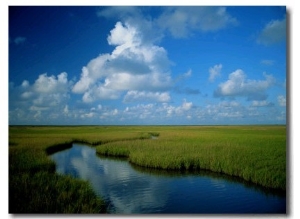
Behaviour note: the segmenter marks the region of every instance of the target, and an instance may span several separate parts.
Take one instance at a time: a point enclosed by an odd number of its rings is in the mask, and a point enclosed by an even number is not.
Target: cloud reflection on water
[[[271,193],[271,196],[253,187],[247,186],[240,182],[202,173],[195,174],[166,172],[162,171],[158,172],[153,170],[143,171],[140,168],[131,166],[128,162],[118,159],[101,158],[95,155],[95,148],[81,145],[73,144],[73,148],[51,155],[57,165],[57,172],[64,174],[68,174],[89,181],[95,192],[105,199],[108,204],[108,210],[112,213],[120,213],[124,214],[137,213],[266,213],[264,212],[272,213],[285,212],[285,208],[286,198]]]
[[[168,189],[167,184],[161,184],[153,176],[146,174],[136,174],[135,170],[131,168],[129,163],[120,161],[105,159],[90,159],[95,156],[95,149],[87,147],[83,147],[75,144],[69,152],[54,154],[56,162],[59,162],[57,171],[64,174],[70,173],[78,177],[89,181],[96,193],[104,197],[112,206],[112,211],[119,213],[138,213],[146,209],[153,211],[162,207],[163,207],[168,199]]]

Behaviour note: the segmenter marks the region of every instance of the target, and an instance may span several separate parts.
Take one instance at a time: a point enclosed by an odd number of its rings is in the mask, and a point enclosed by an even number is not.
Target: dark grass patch
[[[37,172],[39,173],[31,174],[25,173],[17,175],[10,175],[9,192],[9,213],[87,213],[105,213],[106,211],[105,203],[98,198],[93,191],[88,183],[80,180],[77,180],[67,176],[63,176],[46,172]]]

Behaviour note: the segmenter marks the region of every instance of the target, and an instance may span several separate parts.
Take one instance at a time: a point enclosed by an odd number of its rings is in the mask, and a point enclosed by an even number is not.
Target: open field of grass
[[[49,159],[48,154],[67,147],[71,147],[71,142],[81,142],[97,146],[97,153],[104,155],[128,157],[129,161],[140,166],[164,169],[205,169],[240,177],[246,180],[271,188],[286,190],[286,126],[280,126],[105,126],[54,127],[50,126],[35,127],[23,126],[9,126],[9,212],[14,213],[53,212],[64,213],[86,213],[105,212],[105,207],[103,201],[96,197],[87,182],[56,174],[54,162]],[[150,136],[158,137],[152,140]]]

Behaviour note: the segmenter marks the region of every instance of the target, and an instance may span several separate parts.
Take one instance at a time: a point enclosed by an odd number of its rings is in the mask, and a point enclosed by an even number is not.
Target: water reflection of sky
[[[240,183],[230,181],[220,178],[213,178],[208,176],[192,175],[178,176],[158,175],[146,173],[136,170],[126,161],[97,157],[94,148],[74,144],[72,148],[55,154],[51,156],[57,164],[57,172],[64,174],[69,174],[89,181],[97,194],[104,198],[109,205],[109,209],[111,212],[127,214],[128,213],[266,213],[270,213],[285,212],[285,197],[281,197],[274,195],[267,195],[252,188],[249,188]]]
[[[167,197],[168,189],[165,184],[161,184],[153,177],[146,174],[136,174],[136,171],[131,168],[128,162],[105,159],[99,159],[95,154],[95,149],[88,147],[83,147],[75,144],[71,150],[65,151],[52,155],[52,158],[57,162],[57,172],[64,174],[69,174],[89,181],[97,193],[105,198],[107,202],[111,205],[111,210],[120,213],[137,213],[145,211],[149,211],[154,212],[164,206],[167,199],[161,197]]]

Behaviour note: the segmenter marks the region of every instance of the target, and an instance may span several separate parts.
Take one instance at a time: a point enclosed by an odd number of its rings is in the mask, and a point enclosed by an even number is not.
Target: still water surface
[[[124,159],[114,159],[96,156],[95,148],[74,143],[72,148],[51,155],[51,157],[56,163],[56,171],[59,173],[69,175],[89,181],[96,193],[104,199],[108,205],[109,212],[122,214],[137,213],[149,214],[150,213],[167,213],[171,214],[176,213],[181,213],[185,214],[190,213],[198,214],[202,213],[209,214],[227,213],[231,214],[254,213],[286,213],[286,198],[285,193],[279,193],[244,183],[239,180],[216,174],[201,171],[196,173],[186,172],[155,171],[150,169],[140,168],[133,166]]]

